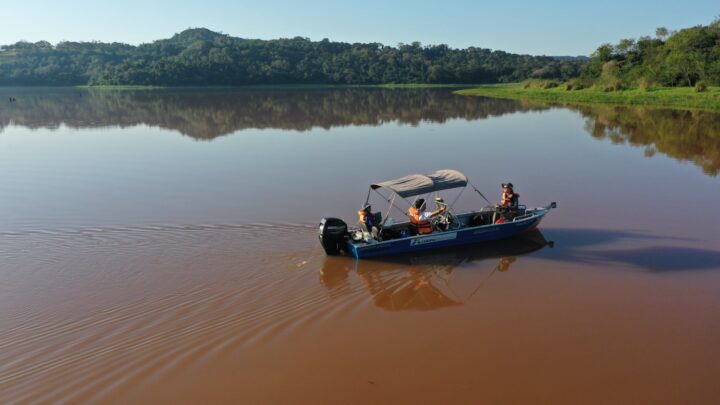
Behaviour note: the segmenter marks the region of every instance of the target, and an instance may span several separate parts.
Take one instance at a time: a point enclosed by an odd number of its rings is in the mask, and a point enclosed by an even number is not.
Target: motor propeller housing
[[[347,224],[343,220],[336,218],[329,217],[321,219],[319,226],[319,239],[325,251],[329,255],[337,255],[346,249],[346,241],[349,236]]]

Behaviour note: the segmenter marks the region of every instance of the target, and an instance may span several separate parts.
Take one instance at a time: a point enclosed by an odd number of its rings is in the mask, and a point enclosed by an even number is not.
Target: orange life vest
[[[433,229],[432,228],[432,224],[427,220],[420,220],[420,212],[414,207],[410,207],[408,212],[412,226],[416,228],[419,234],[425,234],[432,233]]]
[[[512,193],[503,192],[502,194],[501,201],[501,205],[506,207],[509,206],[510,203],[512,198]]]
[[[367,213],[365,210],[360,210],[357,212],[359,216],[359,222],[367,224],[367,218],[366,218],[368,214]]]
[[[513,203],[513,199],[519,196],[513,192],[509,193],[503,192],[501,199],[501,205],[505,207],[510,207],[515,208],[517,207],[512,207]]]

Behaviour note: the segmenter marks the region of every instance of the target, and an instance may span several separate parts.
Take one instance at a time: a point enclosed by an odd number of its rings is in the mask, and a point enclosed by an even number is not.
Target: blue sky
[[[0,44],[13,43],[20,40],[57,42],[63,40],[117,42],[136,44],[168,37],[189,27],[204,27],[239,37],[268,39],[301,36],[314,40],[327,39],[348,42],[378,42],[389,45],[419,41],[424,44],[446,44],[458,48],[473,46],[530,54],[565,55],[589,54],[601,44],[654,33],[656,27],[665,26],[672,30],[711,22],[720,12],[720,2],[702,0],[665,3],[654,0],[627,1],[610,0],[585,2],[577,1],[428,1],[424,0],[406,1],[341,1],[307,0],[295,2],[273,0],[255,1],[206,0],[201,2],[158,0],[93,1],[83,0],[8,0],[1,9]]]

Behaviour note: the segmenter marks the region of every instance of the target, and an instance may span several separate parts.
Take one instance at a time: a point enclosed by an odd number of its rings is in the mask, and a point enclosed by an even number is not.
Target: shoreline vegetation
[[[622,39],[617,45],[603,44],[593,53],[577,77],[566,80],[557,80],[546,77],[526,80],[515,84],[480,85],[474,89],[460,90],[457,94],[513,99],[526,99],[553,103],[638,105],[658,107],[711,110],[720,111],[720,17],[705,26],[700,25],[676,31],[671,31],[663,27],[656,29],[655,37],[645,36],[635,39]]]
[[[69,86],[47,86],[51,88],[75,88],[94,91],[141,91],[164,90],[190,90],[197,89],[212,90],[235,89],[264,89],[287,90],[347,88],[418,89],[448,89],[461,96],[477,96],[504,99],[539,101],[554,104],[646,106],[650,107],[720,111],[720,87],[707,87],[701,93],[690,87],[662,87],[647,89],[633,88],[611,91],[593,87],[569,91],[567,83],[561,84],[543,81],[528,81],[521,83],[489,84],[485,85],[469,84],[417,84],[413,83],[401,84],[394,83],[366,85],[298,84],[219,86],[154,86],[132,85],[91,85]],[[0,86],[6,89],[25,86]]]
[[[463,95],[522,100],[530,100],[563,104],[601,104],[660,107],[690,109],[698,109],[712,111],[720,111],[720,87],[707,87],[702,92],[698,92],[692,87],[660,87],[647,89],[635,88],[630,88],[614,91],[608,91],[598,88],[586,88],[578,90],[567,90],[567,84],[548,84],[535,86],[524,83],[515,83],[513,84],[505,84],[485,85],[468,89],[456,90],[455,94]]]
[[[80,85],[76,86],[69,86],[72,87],[84,89],[99,90],[150,90],[163,89],[167,87],[162,86],[140,85]],[[63,87],[62,85],[58,87]]]
[[[312,89],[335,88],[375,88],[398,89],[450,88],[456,89],[461,88],[471,88],[477,86],[477,84],[457,84],[389,83],[387,84],[351,85],[343,84],[279,84],[237,85],[215,86],[164,86],[142,85],[89,85],[67,86],[46,86],[49,87],[70,87],[82,89],[99,90],[148,90],[171,89],[206,89],[210,90],[215,89]],[[25,87],[27,86],[0,86],[0,88]]]
[[[662,87],[646,89],[630,88],[614,91],[607,91],[597,88],[586,88],[578,90],[568,90],[569,84],[543,81],[529,81],[521,83],[479,85],[471,84],[401,84],[353,85],[327,85],[305,84],[226,86],[168,86],[108,85],[94,86],[90,85],[74,86],[81,89],[118,91],[129,90],[194,89],[300,89],[349,88],[421,89],[430,88],[456,89],[453,93],[465,96],[478,96],[507,99],[528,100],[562,104],[600,104],[695,109],[714,111],[720,111],[720,87],[708,87],[701,92],[689,87]]]

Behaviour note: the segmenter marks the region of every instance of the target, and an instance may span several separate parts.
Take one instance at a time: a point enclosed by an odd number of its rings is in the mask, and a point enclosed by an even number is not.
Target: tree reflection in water
[[[539,111],[553,108],[551,104],[453,95],[450,89],[432,89],[340,88],[301,88],[181,89],[111,91],[67,88],[0,88],[0,101],[13,97],[18,101],[4,104],[0,110],[0,132],[10,124],[33,128],[57,129],[62,125],[72,128],[122,127],[145,125],[174,130],[198,140],[209,140],[245,129],[273,129],[305,131],[315,128],[330,128],[340,126],[374,126],[392,122],[409,125],[417,125],[422,122],[442,123],[451,119],[477,120],[522,111]],[[645,147],[647,157],[659,152],[676,159],[693,163],[709,175],[716,176],[720,173],[720,113],[640,107],[562,105],[586,118],[586,131],[595,138],[608,139],[613,143]]]
[[[702,169],[707,174],[713,176],[720,174],[720,113],[711,112],[649,108],[645,107],[591,106],[571,106],[570,108],[577,111],[586,118],[586,129],[595,139],[607,139],[616,144],[645,147],[645,156],[652,157],[658,152],[681,161],[691,162]]]
[[[444,122],[450,119],[475,120],[520,111],[526,111],[544,107],[534,107],[517,101],[459,96],[446,89],[329,88],[267,89],[186,89],[109,91],[76,89],[32,89],[25,89],[17,96],[18,102],[0,110],[0,129],[12,124],[33,128],[58,128],[61,124],[73,128],[145,125],[171,129],[196,139],[211,139],[245,129],[263,129],[267,128],[302,131],[319,128],[354,125],[379,125],[390,122],[413,125],[423,122]],[[0,89],[0,100],[8,93],[17,94],[16,90]]]

